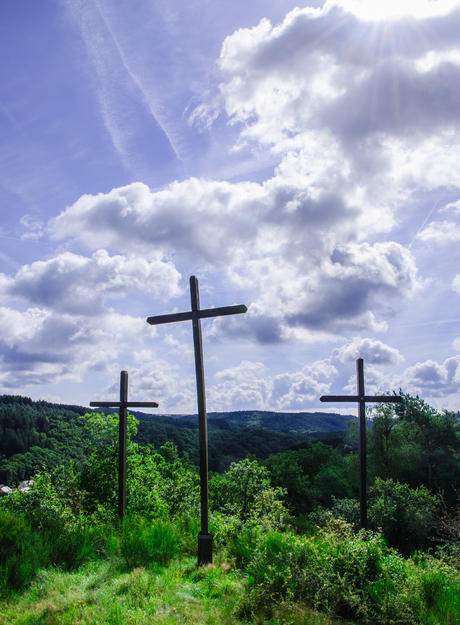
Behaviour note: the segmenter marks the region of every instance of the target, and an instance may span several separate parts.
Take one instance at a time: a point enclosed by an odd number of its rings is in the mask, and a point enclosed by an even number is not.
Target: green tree
[[[273,528],[281,525],[286,514],[286,510],[283,504],[282,499],[285,493],[283,489],[272,487],[268,470],[256,461],[247,458],[237,463],[233,463],[224,475],[214,474],[209,481],[210,508],[227,516],[235,517],[241,525],[256,523],[262,523]]]
[[[384,480],[377,478],[369,494],[370,503],[369,508],[369,524],[372,529],[381,531],[387,540],[390,547],[396,548],[404,554],[408,556],[415,550],[423,548],[432,527],[436,505],[436,498],[423,486],[413,490],[406,484],[401,484],[390,479]]]
[[[293,515],[305,514],[315,508],[318,503],[318,493],[312,484],[309,475],[304,473],[303,469],[299,461],[303,452],[289,450],[280,454],[272,456],[264,463],[269,471],[272,484],[279,487],[284,488],[286,492],[285,501],[288,508]]]
[[[128,413],[126,506],[127,514],[138,514],[153,518],[177,516],[184,513],[197,514],[199,497],[198,474],[186,456],[180,459],[174,445],[168,443],[161,448],[159,453],[152,446],[140,447],[130,439],[137,433],[137,419]],[[85,418],[85,429],[88,435],[90,458],[82,473],[81,486],[87,493],[87,505],[90,511],[98,510],[109,517],[114,518],[116,514],[118,498],[118,415],[88,414]]]
[[[369,476],[371,483],[376,477],[384,479],[398,479],[409,483],[414,486],[421,485],[418,477],[420,466],[422,461],[418,442],[414,438],[413,428],[407,424],[404,420],[398,419],[393,405],[383,403],[374,405],[371,412],[372,420],[372,425],[368,435],[369,447]]]
[[[357,496],[358,481],[356,464],[352,459],[357,455],[351,453],[344,457],[339,450],[320,442],[314,443],[308,442],[303,449],[291,450],[269,457],[264,463],[270,473],[272,484],[286,490],[286,503],[291,513],[296,516],[309,513],[319,505],[330,507],[334,496],[340,498]]]
[[[435,484],[440,487],[447,486],[455,486],[459,479],[460,429],[459,420],[455,412],[444,410],[439,412],[427,404],[419,396],[413,397],[400,391],[403,402],[395,405],[395,411],[398,417],[407,427],[407,431],[419,442],[424,453],[428,489],[433,490]]]

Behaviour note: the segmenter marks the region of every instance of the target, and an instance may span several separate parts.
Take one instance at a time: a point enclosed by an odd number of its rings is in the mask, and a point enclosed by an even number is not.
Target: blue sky
[[[95,399],[117,398],[120,369],[130,372],[130,399],[160,401],[160,413],[188,413],[197,410],[190,322],[152,328],[145,317],[190,309],[189,275],[199,277],[202,307],[247,304],[248,314],[203,322],[208,410],[332,410],[319,403],[319,395],[355,392],[355,358],[364,357],[367,390],[416,392],[437,408],[460,409],[460,2],[456,0],[343,0],[298,4],[291,0],[217,1],[2,0],[0,7],[0,129],[0,294],[0,392],[84,405]]]

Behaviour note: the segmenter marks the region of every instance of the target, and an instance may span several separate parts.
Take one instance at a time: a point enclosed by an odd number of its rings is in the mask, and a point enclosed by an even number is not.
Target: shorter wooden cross
[[[364,388],[364,376],[363,359],[359,357],[356,361],[357,375],[357,395],[345,396],[320,396],[320,402],[356,402],[360,405],[358,407],[359,429],[359,478],[360,500],[360,524],[361,528],[367,528],[367,485],[366,442],[366,430],[365,407],[366,402],[389,403],[398,403],[403,401],[401,396],[366,396]]]
[[[247,313],[247,307],[243,305],[237,305],[208,309],[200,309],[198,279],[191,275],[190,280],[191,304],[191,311],[179,313],[148,317],[147,322],[151,325],[163,324],[187,320],[192,320],[197,392],[199,428],[200,463],[201,530],[198,535],[198,565],[212,563],[212,534],[209,530],[208,479],[208,457],[207,424],[205,393],[205,383],[201,326],[201,319],[243,313]]]
[[[110,407],[119,409],[119,451],[118,474],[118,512],[120,520],[124,520],[126,509],[126,455],[127,433],[127,408],[132,407],[152,407],[156,408],[160,405],[156,402],[128,402],[128,371],[121,371],[120,380],[120,401],[114,401],[90,402],[90,407]]]

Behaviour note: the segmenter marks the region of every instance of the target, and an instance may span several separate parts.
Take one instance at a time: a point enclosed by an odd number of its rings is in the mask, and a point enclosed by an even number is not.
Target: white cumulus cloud
[[[46,261],[40,261],[21,267],[13,278],[0,273],[0,291],[5,298],[25,300],[30,304],[69,314],[95,315],[105,312],[103,304],[108,298],[120,298],[134,291],[142,291],[151,293],[163,301],[180,294],[179,283],[180,275],[172,263],[155,260],[148,261],[137,257],[109,256],[106,250],[98,250],[89,258],[66,252]]]
[[[84,196],[50,223],[53,233],[58,238],[73,236],[90,247],[95,244],[133,254],[142,252],[151,257],[163,258],[168,252],[204,268],[225,272],[232,283],[254,293],[247,332],[261,342],[279,341],[294,338],[297,327],[312,332],[339,332],[342,328],[369,329],[384,329],[385,325],[375,320],[373,310],[379,308],[383,299],[410,296],[417,286],[417,272],[412,254],[396,242],[369,243],[356,241],[354,226],[367,219],[360,208],[347,206],[339,196],[332,193],[311,194],[308,188],[299,188],[297,180],[288,181],[280,174],[263,184],[214,182],[195,179],[173,184],[162,191],[154,192],[140,182],[115,190],[106,195]]]
[[[29,308],[23,312],[3,306],[0,310],[0,379],[3,387],[8,389],[54,383],[64,380],[80,381],[87,371],[103,371],[116,356],[120,349],[131,348],[145,338],[145,319],[141,319],[119,314],[111,311],[97,317],[64,314],[38,308]]]
[[[457,393],[460,389],[460,356],[456,356],[446,359],[443,363],[439,363],[430,359],[407,368],[400,379],[400,385],[402,389],[413,394],[443,397],[450,394]]]
[[[265,368],[263,363],[244,360],[237,366],[225,369],[216,373],[216,379],[223,381],[232,381],[243,380],[257,376],[264,372]]]
[[[405,360],[398,350],[389,346],[378,340],[374,340],[369,338],[363,338],[358,337],[333,352],[333,357],[344,363],[354,361],[359,358],[363,358],[365,362],[370,364],[391,365],[399,364]]]

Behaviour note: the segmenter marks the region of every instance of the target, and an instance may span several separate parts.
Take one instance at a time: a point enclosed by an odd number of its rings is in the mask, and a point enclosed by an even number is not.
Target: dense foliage
[[[0,399],[0,484],[15,485],[29,478],[37,468],[58,466],[72,461],[81,463],[85,457],[83,437],[83,429],[84,423],[81,417],[86,412],[82,407],[53,404],[43,401],[34,402],[26,397],[2,395]]]
[[[30,479],[37,469],[62,465],[73,461],[79,468],[88,459],[88,448],[83,417],[88,410],[82,407],[53,404],[43,401],[34,401],[26,397],[2,395],[0,399],[0,483],[16,487],[21,481]],[[318,414],[301,413],[280,415],[276,413],[248,411],[231,413],[210,413],[208,421],[209,447],[209,467],[211,471],[224,472],[233,462],[246,458],[249,454],[263,459],[291,448],[308,440],[329,439],[332,429],[344,427],[347,417],[331,414],[323,415],[321,421]],[[194,465],[199,466],[198,424],[196,416],[177,418],[161,415],[137,413],[140,418],[137,431],[133,439],[141,447],[153,446],[157,450],[168,442],[173,443],[181,456],[186,452]]]
[[[258,453],[231,463],[231,428],[218,424],[211,433],[223,440],[223,453],[218,470],[209,475],[210,527],[214,535],[215,557],[226,566],[218,572],[200,571],[193,565],[174,574],[189,588],[217,583],[232,596],[226,622],[320,622],[304,617],[312,609],[336,617],[375,623],[454,623],[460,621],[460,523],[459,474],[460,436],[457,415],[446,412],[438,413],[419,398],[403,395],[403,403],[395,409],[376,405],[369,433],[369,531],[359,530],[358,471],[354,424],[337,439],[298,442],[271,455],[264,446],[265,441],[289,440],[292,435],[252,429],[240,430]],[[44,443],[56,438],[46,431],[47,422],[72,433],[83,453],[35,471],[33,484],[28,492],[17,491],[0,499],[0,589],[7,599],[31,584],[40,570],[80,571],[85,563],[110,562],[110,575],[127,575],[140,570],[150,586],[160,567],[174,566],[175,559],[195,557],[199,519],[199,481],[196,465],[169,440],[157,448],[138,443],[139,422],[129,414],[127,457],[127,517],[122,525],[117,518],[118,415],[91,414],[39,419],[39,410],[24,400],[19,419],[21,437],[33,441],[33,428]],[[195,435],[195,428],[182,425],[178,430]],[[0,612],[6,614],[14,602],[9,601]],[[209,598],[226,594],[209,590]],[[9,423],[4,417],[2,433]],[[99,623],[106,616],[99,612]]]
[[[286,502],[292,515],[297,516],[311,512],[319,505],[330,508],[334,497],[341,498],[348,498],[358,495],[358,472],[357,455],[353,453],[344,453],[344,448],[333,449],[321,442],[313,443],[309,442],[304,449],[289,450],[269,458],[265,463],[270,473],[273,484],[286,489]]]
[[[413,558],[405,559],[395,551],[387,547],[380,534],[361,531],[355,534],[349,525],[339,520],[328,524],[315,536],[298,536],[277,532],[269,533],[254,541],[251,557],[246,567],[251,580],[251,588],[244,606],[249,616],[262,612],[269,613],[282,601],[305,603],[332,616],[360,620],[373,623],[455,623],[460,615],[460,573],[446,562],[423,554],[415,554]]]
[[[444,410],[440,412],[431,407],[420,397],[412,397],[401,392],[403,402],[392,407],[385,405],[378,405],[374,407],[370,440],[369,475],[372,481],[376,476],[384,479],[391,478],[408,484],[413,488],[424,485],[432,492],[442,491],[449,502],[453,503],[456,498],[456,491],[460,486],[460,422],[456,413]]]
[[[254,455],[260,458],[267,458],[273,454],[279,453],[305,440],[304,436],[297,436],[264,429],[250,428],[231,430],[227,427],[222,427],[226,422],[221,420],[217,421],[218,428],[211,418],[207,424],[211,424],[208,431],[209,470],[221,472],[227,469],[232,462],[243,459],[249,455]],[[194,420],[183,422],[189,426],[179,425],[177,419],[174,424],[153,422],[141,420],[135,440],[141,446],[152,445],[158,449],[167,442],[172,442],[177,448],[180,453],[187,453],[191,461],[198,466],[199,462],[199,444],[197,424]]]

